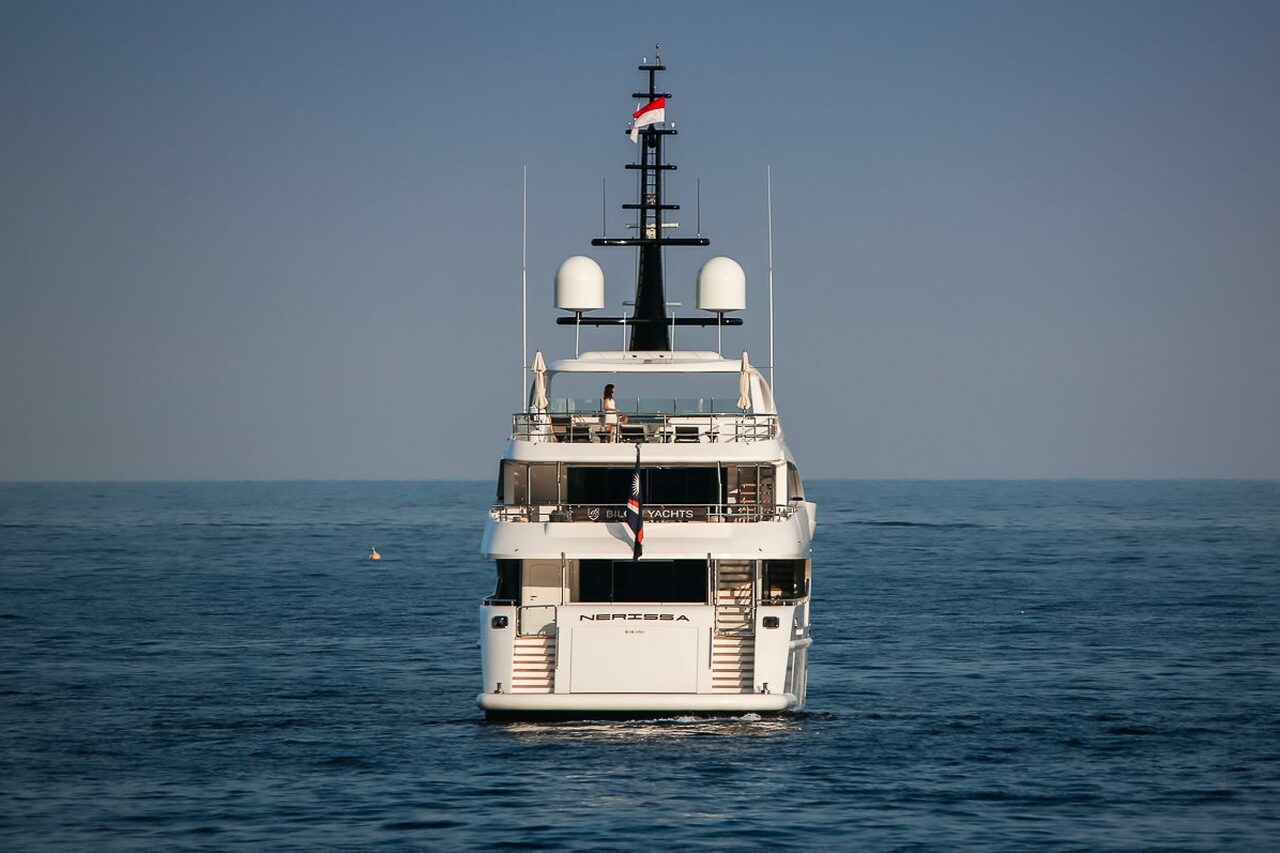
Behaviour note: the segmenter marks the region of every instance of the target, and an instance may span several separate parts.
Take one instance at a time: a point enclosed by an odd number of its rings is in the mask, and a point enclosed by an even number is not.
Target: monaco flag
[[[638,141],[638,132],[640,128],[665,121],[665,97],[660,97],[640,107],[633,114],[634,121],[630,136],[633,143]]]

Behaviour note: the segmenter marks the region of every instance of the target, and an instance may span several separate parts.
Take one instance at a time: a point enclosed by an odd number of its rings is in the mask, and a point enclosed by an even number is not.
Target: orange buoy
[[[371,546],[371,553],[368,559],[375,560],[380,560],[382,555],[377,551],[376,546]]]

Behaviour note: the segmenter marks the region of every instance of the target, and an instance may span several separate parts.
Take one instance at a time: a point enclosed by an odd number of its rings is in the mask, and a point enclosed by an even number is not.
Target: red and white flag
[[[630,135],[632,143],[638,142],[638,132],[640,128],[665,121],[665,97],[660,97],[640,107],[633,114],[634,123]]]

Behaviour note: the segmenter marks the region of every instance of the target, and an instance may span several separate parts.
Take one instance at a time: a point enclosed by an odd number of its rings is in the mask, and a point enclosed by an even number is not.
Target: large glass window
[[[554,464],[530,464],[529,469],[529,503],[533,505],[553,505],[559,502],[558,466]]]
[[[648,504],[721,504],[721,479],[716,467],[642,467],[641,471],[644,502]],[[568,466],[566,480],[567,502],[577,504],[624,504],[629,497],[634,469],[630,467],[622,468]]]
[[[579,601],[597,603],[706,603],[707,589],[707,565],[705,560],[637,561],[581,560],[579,570]]]
[[[790,600],[804,597],[807,593],[807,560],[765,560],[763,567],[763,583],[762,598],[766,600]]]
[[[788,485],[788,495],[790,500],[803,500],[805,495],[802,481],[796,467],[793,463],[787,463]]]
[[[559,478],[560,466],[556,463],[528,463],[505,460],[503,464],[499,492],[500,499],[507,505],[553,505],[561,502],[562,485]]]
[[[629,498],[633,469],[577,466],[569,466],[567,470],[566,484],[567,494],[567,502],[575,504],[623,504]]]
[[[491,599],[497,601],[518,601],[520,594],[520,580],[521,560],[502,559],[497,561],[497,585]]]
[[[770,465],[730,465],[725,467],[725,478],[727,489],[728,502],[738,504],[758,504],[771,505],[775,503],[774,480],[774,468]]]
[[[720,503],[717,472],[715,468],[672,467],[648,469],[645,497],[646,502],[654,504],[709,504]]]

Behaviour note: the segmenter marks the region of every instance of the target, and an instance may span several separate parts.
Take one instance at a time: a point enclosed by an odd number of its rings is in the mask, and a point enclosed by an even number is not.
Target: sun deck
[[[535,369],[528,410],[513,415],[511,439],[536,444],[737,444],[766,442],[780,437],[780,427],[770,387],[758,370],[743,360],[728,360],[716,353],[699,351],[668,352],[590,352],[554,362],[549,369]],[[632,386],[643,378],[659,381],[659,393],[667,394],[678,380],[697,380],[699,392],[706,390],[698,374],[720,383],[720,390],[728,392],[724,381],[739,377],[731,393],[658,396],[616,396],[613,410],[605,412],[601,397],[548,397],[549,389],[559,375],[569,376],[571,385],[589,375],[628,375]]]
[[[715,444],[760,442],[776,438],[779,432],[778,417],[772,414],[729,413],[647,410],[642,402],[632,409],[620,407],[615,418],[596,408],[564,406],[560,411],[513,414],[511,439],[535,443],[572,443]],[[672,401],[671,409],[678,409],[679,401]]]

